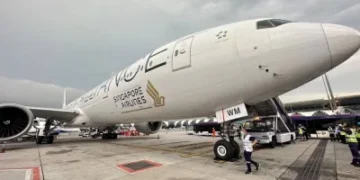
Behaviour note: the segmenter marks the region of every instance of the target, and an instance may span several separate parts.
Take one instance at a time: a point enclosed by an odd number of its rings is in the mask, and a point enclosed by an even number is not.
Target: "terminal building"
[[[284,105],[287,112],[303,112],[308,111],[327,110],[331,110],[330,102],[329,100],[321,99],[316,99],[318,100],[303,101],[297,102],[287,103]],[[334,100],[337,107],[343,107],[349,111],[354,111],[351,113],[360,113],[360,95],[351,95],[353,96],[349,96],[335,97]]]

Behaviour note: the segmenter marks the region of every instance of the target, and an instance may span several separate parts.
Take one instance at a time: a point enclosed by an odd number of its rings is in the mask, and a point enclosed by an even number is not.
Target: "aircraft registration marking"
[[[216,117],[218,120],[222,120],[223,122],[232,120],[243,117],[248,116],[248,111],[247,113],[246,107],[244,103],[234,106],[228,108],[222,109],[216,112]]]

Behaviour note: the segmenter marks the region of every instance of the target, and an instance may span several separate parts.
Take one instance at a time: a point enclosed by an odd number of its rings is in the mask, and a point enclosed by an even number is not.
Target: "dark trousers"
[[[305,141],[309,140],[308,139],[307,133],[305,131],[303,134]]]
[[[360,138],[357,138],[358,144],[358,150],[360,150]]]
[[[256,166],[259,164],[251,159],[252,152],[244,151],[244,156],[246,161],[247,167],[248,168],[247,171],[249,172],[253,171],[251,169],[251,164],[255,165]]]
[[[346,144],[346,142],[345,135],[340,135],[341,143]]]
[[[340,134],[336,134],[336,139],[340,142],[341,141]]]
[[[330,139],[331,141],[335,141],[335,137],[334,134],[330,134]]]
[[[358,144],[356,143],[348,143],[349,147],[353,157],[352,163],[355,164],[360,164],[360,156],[358,150],[359,150],[358,148]]]

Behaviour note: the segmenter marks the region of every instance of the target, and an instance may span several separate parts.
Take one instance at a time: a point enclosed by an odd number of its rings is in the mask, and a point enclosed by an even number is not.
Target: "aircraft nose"
[[[344,26],[333,24],[322,24],[323,29],[326,37],[327,39],[329,49],[331,56],[331,68],[333,68],[345,61],[350,57],[356,52],[359,50],[360,46],[360,32],[354,29]]]

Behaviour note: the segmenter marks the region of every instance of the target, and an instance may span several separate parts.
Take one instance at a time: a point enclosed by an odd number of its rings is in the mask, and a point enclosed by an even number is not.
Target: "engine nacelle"
[[[161,121],[157,121],[155,122],[150,122],[135,124],[135,126],[134,126],[136,129],[138,131],[145,134],[153,134],[159,131],[162,125],[162,122]]]
[[[2,141],[6,141],[18,138],[25,134],[30,130],[32,126],[34,121],[34,117],[32,112],[27,108],[21,105],[15,104],[1,104],[0,107],[0,142]]]

